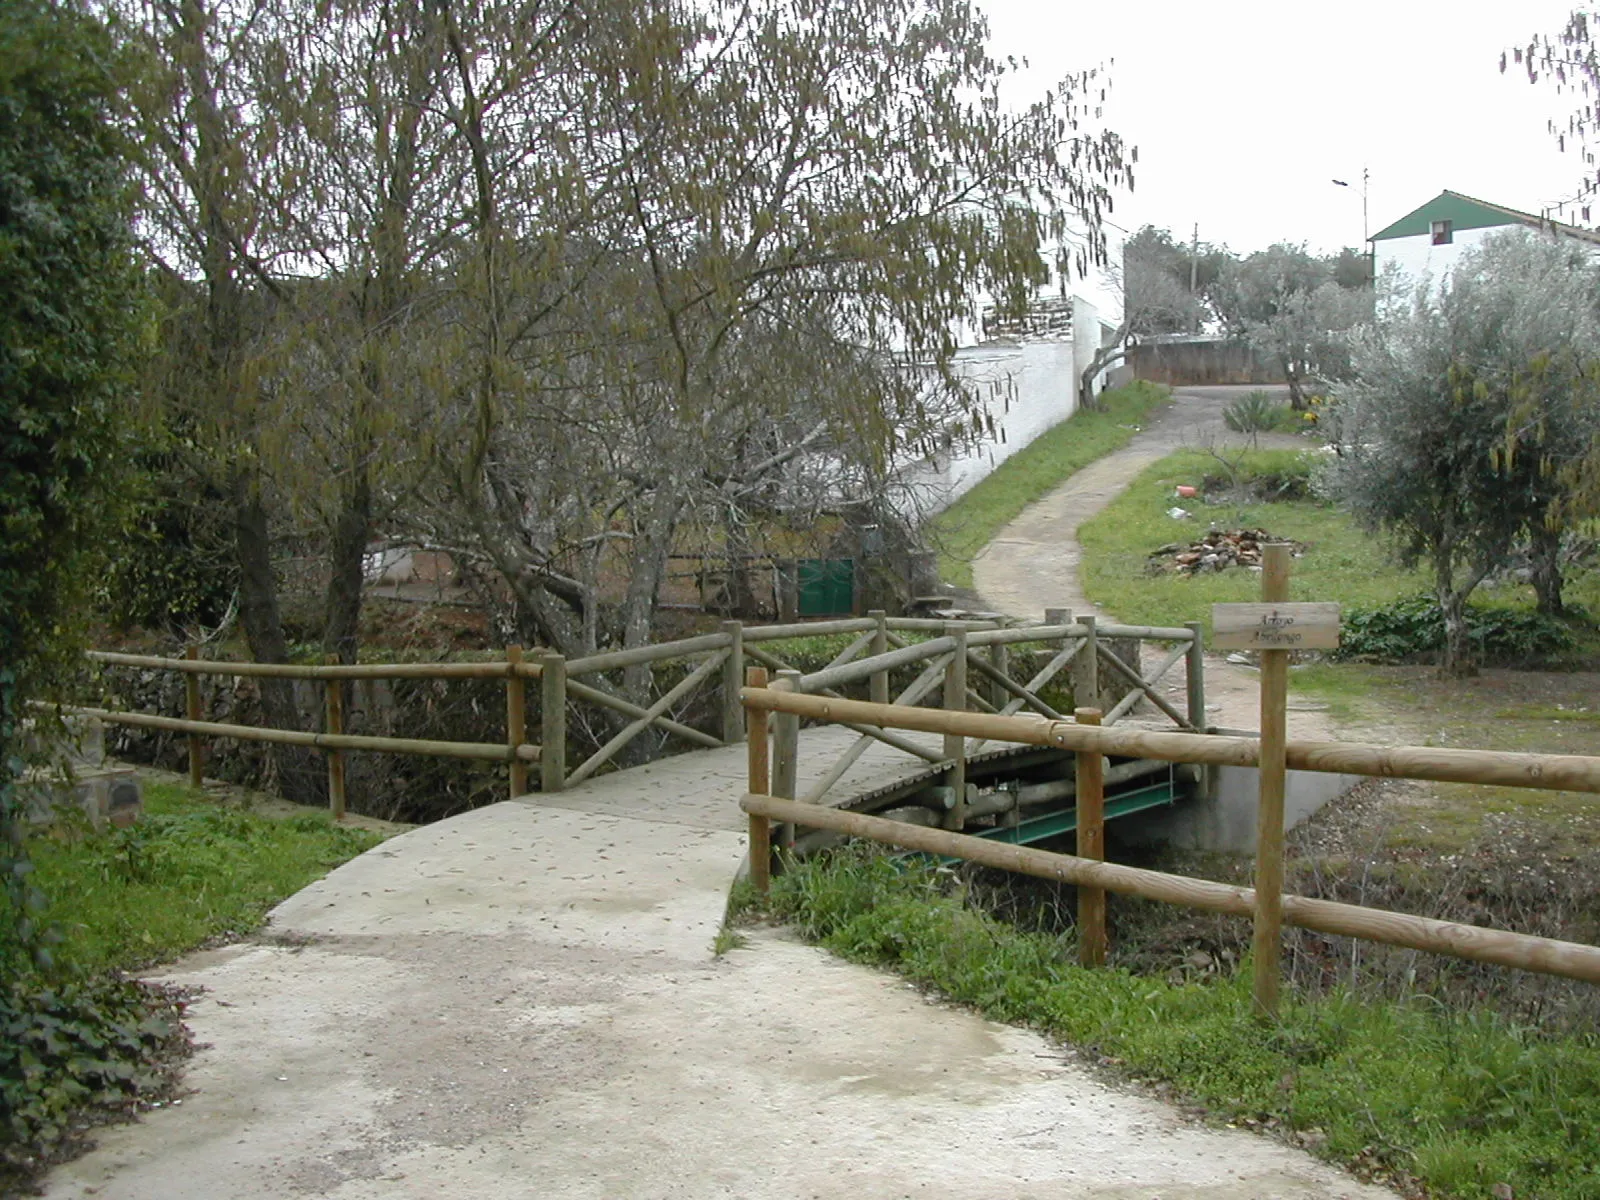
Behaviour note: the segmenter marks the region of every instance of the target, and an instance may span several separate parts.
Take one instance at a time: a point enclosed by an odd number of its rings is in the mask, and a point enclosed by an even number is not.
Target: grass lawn
[[[1291,689],[1326,702],[1351,740],[1539,753],[1600,756],[1600,673],[1487,669],[1465,680],[1441,680],[1432,667],[1342,663],[1301,666],[1291,670]],[[1600,798],[1589,794],[1482,785],[1419,782],[1407,786],[1403,801],[1390,806],[1383,841],[1390,848],[1448,855],[1489,848],[1510,831],[1533,832],[1550,854],[1592,862],[1600,855]]]
[[[257,926],[272,906],[383,839],[382,833],[334,825],[327,815],[312,809],[281,817],[263,815],[178,785],[146,782],[144,818],[128,829],[99,833],[69,827],[35,835],[29,842],[38,884],[51,903],[46,917],[57,924],[64,938],[56,953],[66,963],[93,972],[114,969],[130,970],[178,956],[218,936],[245,933]]]
[[[1148,572],[1148,556],[1166,543],[1194,541],[1212,528],[1255,528],[1306,544],[1306,552],[1292,563],[1291,594],[1294,600],[1338,601],[1348,606],[1374,607],[1423,588],[1423,577],[1392,564],[1382,545],[1335,507],[1312,500],[1240,504],[1208,504],[1196,499],[1180,502],[1195,515],[1181,521],[1165,515],[1175,505],[1174,488],[1180,484],[1198,485],[1203,476],[1222,473],[1217,459],[1203,451],[1180,451],[1153,464],[1101,513],[1081,526],[1083,587],[1088,597],[1126,623],[1172,625],[1201,620],[1209,634],[1212,603],[1259,600],[1261,581],[1257,572],[1236,569],[1210,575],[1192,576]],[[1242,457],[1245,472],[1273,472],[1291,465],[1302,451],[1254,451]]]
[[[1149,383],[1137,382],[1103,393],[1103,409],[1095,411],[1080,410],[1013,455],[931,522],[932,539],[939,551],[941,579],[961,588],[972,588],[971,560],[1022,510],[1088,464],[1124,446],[1170,397],[1168,390]]]

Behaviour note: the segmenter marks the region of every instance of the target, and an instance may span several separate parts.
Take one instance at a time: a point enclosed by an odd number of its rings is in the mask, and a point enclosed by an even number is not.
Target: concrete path
[[[1120,450],[1090,464],[1023,511],[982,550],[973,562],[974,585],[987,607],[1014,617],[1039,619],[1046,607],[1059,607],[1106,621],[1116,619],[1087,600],[1080,579],[1081,547],[1076,534],[1081,524],[1101,512],[1147,467],[1177,450],[1244,445],[1249,437],[1226,429],[1222,414],[1229,402],[1254,389],[1242,387],[1179,388],[1171,406]],[[1212,725],[1251,730],[1259,725],[1257,673],[1231,666],[1221,656],[1206,655],[1207,704]],[[1318,710],[1291,711],[1289,727],[1293,736],[1317,739],[1332,736],[1325,715]],[[1308,443],[1292,435],[1264,434],[1258,438],[1260,446],[1305,449]],[[1169,675],[1169,696],[1182,701],[1182,672]],[[1196,521],[1190,532],[1204,533],[1205,523]],[[1184,529],[1174,525],[1174,540],[1184,536]],[[1268,388],[1273,392],[1287,396],[1287,388]]]
[[[177,963],[163,978],[206,989],[190,1013],[200,1043],[182,1103],[99,1134],[100,1149],[52,1174],[45,1196],[107,1200],[247,1200],[318,1196],[335,1200],[732,1197],[982,1200],[1193,1197],[1233,1200],[1390,1197],[1249,1133],[1201,1128],[1165,1105],[1109,1087],[1042,1038],[927,1001],[903,982],[767,932],[719,960],[710,950],[742,851],[743,749],[697,752],[599,779],[558,797],[503,803],[404,834],[346,865],[278,907],[262,936]],[[801,781],[816,780],[850,736],[832,728],[802,735]],[[876,750],[857,765],[862,779],[896,769]]]

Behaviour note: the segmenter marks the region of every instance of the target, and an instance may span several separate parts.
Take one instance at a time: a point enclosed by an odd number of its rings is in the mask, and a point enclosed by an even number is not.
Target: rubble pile
[[[1285,540],[1277,538],[1262,530],[1241,529],[1209,532],[1199,540],[1189,543],[1171,543],[1161,547],[1152,553],[1149,560],[1153,571],[1178,573],[1191,575],[1214,572],[1236,567],[1259,568],[1262,562],[1261,543]],[[1291,542],[1296,557],[1303,551],[1303,545]]]

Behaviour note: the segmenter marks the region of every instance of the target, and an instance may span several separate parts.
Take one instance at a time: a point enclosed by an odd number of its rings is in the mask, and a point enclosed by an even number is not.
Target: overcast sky
[[[1113,220],[1130,231],[1148,221],[1187,238],[1198,221],[1201,239],[1247,252],[1284,239],[1326,250],[1362,241],[1361,173],[1369,168],[1370,232],[1375,232],[1447,188],[1534,213],[1577,192],[1581,173],[1577,155],[1560,153],[1545,129],[1550,117],[1566,118],[1569,100],[1545,85],[1531,86],[1514,65],[1503,77],[1497,68],[1501,49],[1563,26],[1571,1],[1399,0],[1100,0],[976,0],[991,18],[994,53],[1029,58],[1028,85],[1038,90],[1071,71],[1115,59],[1105,122],[1140,148],[1135,193],[1120,199]]]

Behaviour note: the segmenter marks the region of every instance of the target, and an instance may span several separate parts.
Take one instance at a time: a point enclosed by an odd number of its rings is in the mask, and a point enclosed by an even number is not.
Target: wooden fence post
[[[943,817],[944,829],[959,831],[964,828],[967,810],[966,797],[966,780],[965,737],[959,734],[946,733],[943,742],[943,756],[951,762],[945,782],[953,791],[955,803]],[[945,626],[944,635],[955,640],[953,655],[945,669],[942,707],[948,711],[966,710],[967,674],[967,630],[965,625],[951,623]]]
[[[1007,644],[998,642],[989,645],[989,665],[1001,675],[1009,676],[1009,648]],[[989,699],[995,710],[1000,711],[1011,698],[1011,693],[996,679],[990,679]],[[998,627],[1004,629],[1010,627],[1010,622],[1002,617]]]
[[[747,710],[747,756],[748,770],[747,791],[757,795],[770,794],[768,730],[768,712],[763,709]],[[748,819],[748,845],[750,880],[757,890],[764,894],[769,890],[771,867],[771,826],[768,818],[752,813]],[[745,683],[751,689],[766,688],[768,681],[766,667],[754,666],[747,669]]]
[[[1277,1014],[1280,986],[1282,899],[1284,875],[1284,805],[1286,774],[1286,717],[1288,650],[1261,650],[1259,784],[1253,941],[1253,1005],[1258,1016],[1271,1017]],[[1289,600],[1290,545],[1283,542],[1263,545],[1262,602],[1281,603]]]
[[[798,750],[799,718],[796,714],[779,712],[772,722],[773,734],[771,795],[792,800],[798,797]],[[795,826],[785,823],[778,826],[776,841],[781,849],[790,850],[794,846]],[[776,672],[777,682],[787,681],[791,689],[798,692],[798,682],[802,674],[797,670],[783,669]]]
[[[188,737],[188,762],[190,787],[197,789],[202,788],[203,776],[204,750],[202,736],[192,732]],[[189,721],[200,721],[203,716],[201,703],[200,678],[197,673],[185,673],[185,686],[186,714]],[[198,661],[198,647],[190,645],[185,648],[185,659],[191,661]]]
[[[561,654],[550,652],[541,656],[541,791],[548,793],[560,792],[565,787],[566,771],[566,712],[567,692],[566,660]]]
[[[1204,653],[1203,628],[1201,622],[1189,622],[1185,625],[1190,631],[1193,639],[1188,647],[1185,663],[1187,699],[1187,712],[1190,723],[1196,731],[1204,733],[1209,727],[1206,711],[1204,680]]]
[[[334,820],[338,821],[344,818],[346,810],[345,767],[345,751],[333,749],[327,751],[328,803]],[[325,681],[326,731],[331,734],[341,735],[344,731],[343,681],[336,678],[330,678]],[[339,661],[337,655],[328,655],[324,661],[333,665]]]
[[[526,693],[525,680],[518,670],[524,659],[524,650],[519,644],[506,647],[507,667],[506,690],[506,739],[512,754],[509,764],[509,790],[511,800],[526,795],[530,790],[528,765],[517,756],[518,748],[526,742]]]
[[[1104,862],[1104,760],[1099,750],[1076,752],[1076,854],[1081,858]],[[1086,967],[1103,966],[1107,951],[1106,896],[1105,889],[1080,885],[1078,889],[1078,927],[1080,964]],[[1094,707],[1078,707],[1074,714],[1077,724],[1101,725],[1102,713]]]
[[[870,610],[867,615],[876,622],[869,653],[874,657],[887,653],[889,648],[886,610]],[[890,698],[889,692],[890,682],[888,671],[875,671],[869,677],[869,699],[875,703],[888,703]]]
[[[1073,677],[1075,706],[1098,707],[1100,702],[1098,635],[1095,616],[1084,615],[1076,618],[1086,629],[1084,646],[1075,659]]]
[[[1044,624],[1048,626],[1069,625],[1073,623],[1072,613],[1070,609],[1062,608],[1045,608],[1044,613]]]
[[[739,620],[722,621],[721,630],[730,636],[729,656],[724,660],[722,678],[723,703],[722,726],[722,741],[728,745],[736,744],[745,739],[745,714],[739,696],[739,691],[744,679],[743,625]]]

